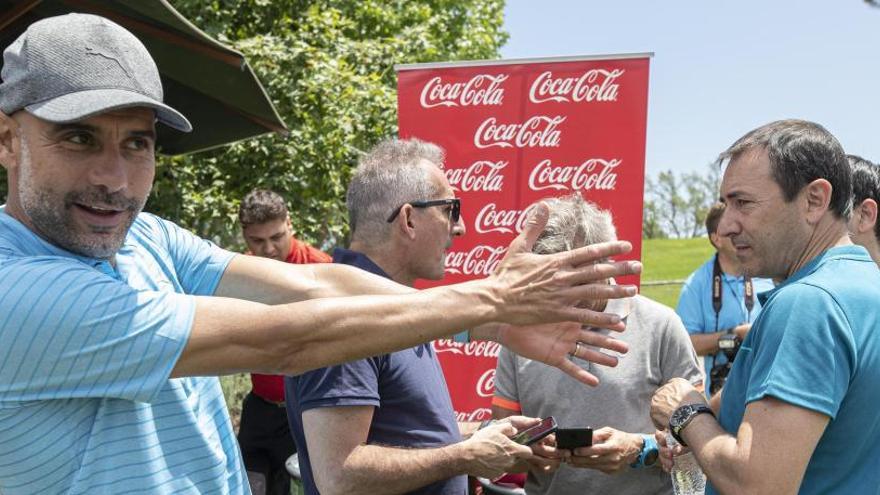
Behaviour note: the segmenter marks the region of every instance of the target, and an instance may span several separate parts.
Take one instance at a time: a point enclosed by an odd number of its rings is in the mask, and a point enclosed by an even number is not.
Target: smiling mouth
[[[73,203],[74,208],[81,213],[87,223],[93,227],[104,228],[112,228],[117,226],[120,222],[126,211],[125,209],[109,208],[91,205],[87,205],[80,203]]]

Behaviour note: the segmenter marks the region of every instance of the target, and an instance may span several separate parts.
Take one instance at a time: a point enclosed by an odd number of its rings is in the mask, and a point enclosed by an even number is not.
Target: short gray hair
[[[366,241],[381,242],[386,239],[391,226],[386,222],[393,210],[408,202],[420,200],[429,200],[440,192],[430,180],[429,169],[420,164],[422,159],[440,167],[444,160],[444,150],[437,145],[414,138],[403,140],[393,138],[382,141],[361,158],[354,172],[347,191],[346,203],[349,215],[352,237]]]
[[[585,201],[578,193],[563,197],[543,199],[550,208],[550,214],[546,227],[537,240],[532,251],[539,254],[551,254],[570,250],[601,242],[616,241],[616,232],[610,212],[598,208],[595,204]]]

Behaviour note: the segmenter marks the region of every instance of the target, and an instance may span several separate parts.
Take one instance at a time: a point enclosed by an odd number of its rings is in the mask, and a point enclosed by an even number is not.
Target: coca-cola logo
[[[495,368],[488,369],[481,375],[476,384],[476,392],[479,397],[492,397],[494,393]]]
[[[504,233],[521,233],[531,210],[535,206],[531,206],[523,210],[513,209],[508,210],[504,209],[499,209],[495,203],[486,203],[476,216],[475,225],[475,229],[477,233],[487,233],[491,232]]]
[[[458,355],[470,357],[497,358],[501,349],[501,344],[491,341],[482,341],[460,342],[450,339],[440,339],[432,342],[435,353],[439,354],[444,353],[450,353],[454,355]]]
[[[472,411],[455,411],[456,422],[479,422],[491,419],[492,417],[491,409],[487,408],[479,408]]]
[[[466,252],[456,251],[451,251],[447,252],[445,260],[445,272],[453,274],[487,277],[493,273],[506,253],[507,247],[503,246],[493,246],[479,245]]]
[[[553,117],[540,115],[531,117],[523,123],[498,123],[495,117],[488,118],[480,124],[474,136],[474,145],[481,149],[493,147],[511,148],[515,146],[520,148],[549,147],[558,147],[560,143],[561,133],[558,127],[567,118],[559,115]]]
[[[534,167],[529,176],[529,187],[534,191],[540,191],[548,189],[580,191],[593,190],[615,190],[617,179],[617,174],[614,170],[620,165],[621,159],[613,159],[609,160],[597,158],[591,158],[578,165],[566,166],[554,166],[549,159],[543,160]]]
[[[508,75],[498,74],[494,75],[480,74],[465,82],[443,82],[442,77],[434,77],[423,87],[420,97],[420,103],[423,108],[431,108],[439,106],[453,107],[462,106],[499,105],[503,103],[504,91],[502,83],[508,79]]]
[[[625,71],[620,69],[609,70],[601,69],[592,69],[587,71],[579,77],[568,77],[554,78],[551,71],[547,71],[539,75],[532,84],[529,93],[529,100],[534,103],[542,103],[550,101],[561,102],[593,102],[617,101],[619,85],[616,81]]]
[[[502,191],[504,180],[504,176],[501,171],[510,163],[506,161],[491,161],[481,160],[473,163],[466,168],[446,169],[445,174],[451,186],[455,191],[468,192],[498,192]]]

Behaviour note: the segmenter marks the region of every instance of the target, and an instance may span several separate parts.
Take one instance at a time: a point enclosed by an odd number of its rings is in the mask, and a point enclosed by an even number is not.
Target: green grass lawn
[[[641,282],[683,280],[711,256],[714,250],[706,237],[692,239],[643,239],[642,252],[643,272]],[[643,286],[641,291],[643,295],[674,308],[677,302],[680,290],[680,283],[671,285]]]

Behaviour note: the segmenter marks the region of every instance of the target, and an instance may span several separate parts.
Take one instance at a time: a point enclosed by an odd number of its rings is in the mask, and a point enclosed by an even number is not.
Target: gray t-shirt
[[[524,415],[535,417],[554,416],[560,427],[588,426],[597,429],[607,426],[629,433],[654,433],[654,428],[649,415],[651,398],[655,390],[673,377],[682,377],[694,383],[703,381],[703,372],[688,335],[679,318],[672,309],[641,296],[609,302],[606,310],[626,318],[626,331],[620,334],[603,330],[596,331],[612,334],[629,345],[629,352],[620,358],[618,366],[614,368],[601,367],[579,359],[573,361],[598,377],[601,383],[597,388],[587,387],[559,370],[519,356],[505,348],[500,352],[496,373],[495,394],[504,404],[514,407],[518,405]],[[550,475],[536,475],[530,471],[526,487],[527,494],[605,494],[626,495],[673,494],[670,479],[658,466],[648,468],[628,468],[614,475],[608,475],[594,469],[574,468],[566,464]]]

